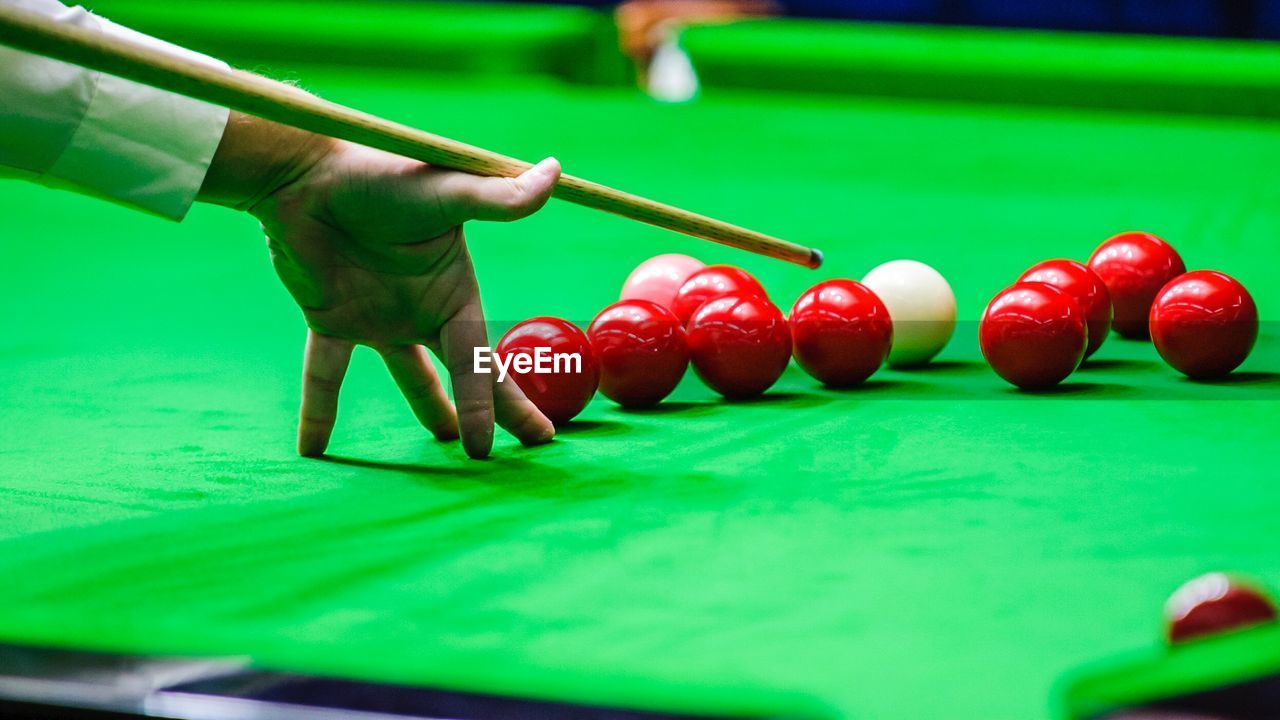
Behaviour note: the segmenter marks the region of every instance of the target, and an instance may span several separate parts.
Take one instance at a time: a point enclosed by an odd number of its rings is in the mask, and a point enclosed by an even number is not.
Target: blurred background
[[[1074,0],[1070,2],[1044,2],[1037,0],[773,0],[771,4],[776,13],[796,16],[939,24],[981,25],[1109,32],[1237,37],[1280,38],[1280,0]],[[607,8],[619,3],[600,0],[578,0],[575,4]],[[656,5],[694,5],[699,3],[660,1],[630,4]]]
[[[568,0],[564,2],[434,2],[426,0],[275,0],[265,3],[242,0],[167,2],[156,0],[80,0],[91,9],[132,26],[262,72],[286,75],[300,64],[408,66],[436,75],[539,77],[590,85],[637,85],[659,100],[681,102],[696,98],[705,87],[738,88],[1003,101],[1011,94],[1018,103],[1258,115],[1260,98],[1268,98],[1276,55],[1263,40],[1280,39],[1280,0],[1078,0],[1071,2],[1016,0]],[[1262,81],[1244,103],[1234,87],[1246,76]],[[1029,81],[1010,84],[1004,74],[1015,66]],[[1084,89],[1075,81],[1086,66],[1092,76]],[[727,25],[748,29],[727,35],[712,30]],[[1098,94],[1099,70],[1113,82]],[[1235,78],[1228,82],[1214,78],[1226,69]],[[1214,93],[1212,86],[1228,84],[1230,92]]]

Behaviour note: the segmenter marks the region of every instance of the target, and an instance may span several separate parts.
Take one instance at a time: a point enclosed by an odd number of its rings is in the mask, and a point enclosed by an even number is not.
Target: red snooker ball
[[[648,259],[636,267],[625,281],[620,296],[621,300],[639,299],[654,302],[668,309],[673,307],[676,294],[683,283],[694,273],[704,268],[705,264],[695,258],[681,254],[663,254]]]
[[[653,302],[642,300],[625,300],[613,304],[601,311],[588,327],[587,333],[600,366],[600,392],[623,407],[646,407],[655,405],[672,392],[685,373],[689,362],[689,351],[684,329],[671,311]]]
[[[596,391],[599,380],[599,368],[588,338],[577,326],[563,319],[552,317],[536,317],[517,324],[502,337],[495,349],[497,361],[509,367],[507,381],[514,380],[531,402],[556,425],[564,424],[577,415],[588,403]]]
[[[1092,255],[1087,265],[1104,281],[1110,294],[1114,309],[1113,327],[1123,338],[1144,339],[1148,337],[1148,317],[1151,305],[1158,291],[1169,281],[1185,272],[1185,265],[1176,251],[1164,240],[1152,234],[1141,232],[1124,232],[1104,241]]]
[[[1222,573],[1210,573],[1189,581],[1172,594],[1165,606],[1166,633],[1170,643],[1180,643],[1194,638],[1208,636],[1232,630],[1275,621],[1277,616],[1275,604],[1262,590],[1247,581]]]
[[[791,333],[783,313],[768,300],[756,294],[731,294],[706,302],[694,313],[688,324],[687,333],[692,363],[696,373],[709,387],[730,399],[745,399],[760,395],[775,383],[787,366],[791,355]]]
[[[835,279],[819,283],[802,294],[793,307],[789,319],[792,332],[794,357],[801,368],[824,384],[836,387],[846,387],[860,383],[872,375],[885,361],[891,348],[893,327],[887,308],[877,295],[863,284],[848,279]]]
[[[1258,336],[1259,320],[1256,305],[1245,287],[1235,279],[1221,272],[1202,270],[1186,273],[1169,282],[1159,291],[1151,308],[1149,319],[1153,343],[1163,359],[1174,368],[1192,378],[1206,379],[1224,376],[1240,365],[1250,353]]]
[[[1070,295],[1054,286],[1039,282],[1020,282],[1000,292],[988,305],[979,325],[980,346],[983,356],[999,376],[1017,387],[1030,390],[1047,388],[1057,384],[1071,374],[1082,361],[1087,343],[1087,333],[1084,315],[1078,304]]]
[[[1076,300],[1084,314],[1086,322],[1088,341],[1084,357],[1088,358],[1101,346],[1111,328],[1113,312],[1110,294],[1104,282],[1084,264],[1069,259],[1056,259],[1041,262],[1031,267],[1019,278],[1018,282],[1043,282],[1063,290]]]
[[[677,291],[672,310],[683,324],[687,325],[694,312],[704,303],[712,299],[731,294],[748,294],[767,298],[767,294],[758,280],[744,270],[730,265],[710,265],[690,275]]]

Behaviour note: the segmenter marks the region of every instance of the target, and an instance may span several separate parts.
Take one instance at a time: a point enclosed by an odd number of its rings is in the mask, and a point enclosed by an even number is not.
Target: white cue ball
[[[887,262],[874,268],[861,281],[881,298],[888,310],[893,324],[894,335],[888,362],[893,367],[910,367],[927,363],[947,344],[954,331],[957,315],[955,296],[948,282],[938,271],[926,264],[914,260],[903,259]]]

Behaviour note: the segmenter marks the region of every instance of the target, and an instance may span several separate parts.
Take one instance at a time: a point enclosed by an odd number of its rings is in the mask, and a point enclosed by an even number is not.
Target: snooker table
[[[925,370],[883,370],[856,390],[825,390],[793,365],[760,401],[726,404],[689,373],[672,398],[652,411],[623,411],[600,396],[548,446],[525,450],[500,433],[492,460],[475,462],[421,430],[372,352],[356,352],[328,457],[302,460],[292,450],[304,325],[270,268],[256,223],[227,210],[198,206],[178,225],[87,198],[11,181],[0,186],[0,312],[9,325],[0,345],[0,642],[147,655],[248,658],[256,668],[668,713],[815,718],[1040,718],[1099,712],[1116,696],[1068,683],[1092,663],[1134,652],[1160,665],[1161,602],[1189,576],[1225,568],[1280,586],[1280,490],[1274,458],[1280,434],[1280,331],[1268,320],[1280,303],[1279,49],[1272,45],[770,21],[689,30],[683,43],[704,78],[700,96],[688,104],[655,103],[611,71],[583,78],[561,55],[609,56],[608,28],[584,13],[506,22],[504,35],[459,20],[448,41],[500,57],[434,69],[427,51],[366,55],[379,41],[431,44],[439,7],[324,4],[313,14],[340,29],[312,43],[289,23],[298,6],[264,1],[188,21],[173,7],[120,0],[89,4],[121,22],[280,76],[339,102],[519,157],[558,156],[569,172],[823,249],[828,262],[816,273],[557,202],[522,223],[468,226],[494,342],[507,325],[545,313],[587,323],[644,257],[670,251],[743,266],[758,276],[784,310],[808,285],[906,256],[934,264],[954,285],[962,319],[950,346]],[[1252,290],[1264,322],[1253,356],[1226,381],[1194,384],[1164,365],[1149,344],[1113,338],[1055,392],[1031,395],[1008,387],[980,359],[975,324],[987,300],[1033,262],[1056,255],[1083,259],[1109,234],[1138,227],[1166,236],[1192,267],[1228,271]],[[1280,670],[1274,632],[1241,644],[1250,671]],[[1208,661],[1159,687],[1187,691],[1214,674]],[[239,56],[232,41],[247,22],[258,31]]]

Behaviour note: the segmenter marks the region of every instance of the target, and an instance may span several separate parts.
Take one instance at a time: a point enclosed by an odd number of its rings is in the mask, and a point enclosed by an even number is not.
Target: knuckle
[[[336,395],[340,388],[341,384],[336,380],[313,373],[306,373],[304,376],[304,383],[311,389],[326,394]]]
[[[429,402],[435,402],[440,399],[440,395],[439,391],[440,387],[438,383],[432,383],[428,381],[423,382],[405,389],[405,393],[410,401],[418,403]]]
[[[457,410],[460,420],[465,421],[476,421],[487,420],[492,417],[492,404],[490,399],[486,398],[475,398],[467,400],[462,400],[457,402]]]
[[[541,418],[533,412],[529,411],[523,411],[517,419],[512,430],[516,435],[523,437],[538,433],[542,430],[543,422]]]
[[[446,369],[451,377],[459,377],[474,375],[474,368],[471,358],[467,357],[450,357],[445,364]]]
[[[528,190],[519,180],[512,178],[504,178],[504,188],[497,205],[499,210],[508,218],[514,219],[524,214],[530,199],[530,194]]]
[[[304,407],[299,415],[300,429],[305,432],[327,431],[335,426],[336,422],[336,413],[326,410]]]

